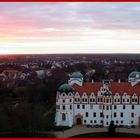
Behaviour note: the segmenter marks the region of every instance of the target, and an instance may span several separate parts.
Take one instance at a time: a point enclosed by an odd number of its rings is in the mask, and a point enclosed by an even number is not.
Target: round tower
[[[79,72],[73,72],[70,76],[69,82],[68,80],[69,85],[78,84],[76,85],[82,86],[83,84],[83,75]]]
[[[59,126],[67,126],[71,127],[73,124],[73,114],[74,110],[73,112],[74,106],[73,104],[74,100],[74,93],[75,93],[73,88],[69,85],[67,84],[63,84],[58,88],[57,92],[56,101],[56,125]]]

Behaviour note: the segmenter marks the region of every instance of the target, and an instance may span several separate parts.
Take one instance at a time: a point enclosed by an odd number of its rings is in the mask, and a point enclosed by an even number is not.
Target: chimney
[[[118,79],[118,83],[121,83],[121,81],[122,80]]]
[[[94,80],[92,78],[92,83],[94,83]]]

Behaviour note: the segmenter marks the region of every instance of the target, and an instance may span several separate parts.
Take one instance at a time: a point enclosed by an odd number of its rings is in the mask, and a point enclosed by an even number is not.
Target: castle
[[[113,82],[109,80],[104,80],[101,82],[93,82],[95,81],[84,83],[83,80],[83,75],[79,72],[75,72],[71,75],[69,81],[68,79],[68,84],[64,84],[59,87],[57,91],[56,100],[56,114],[55,118],[56,126],[67,126],[72,127],[72,126],[77,124],[86,125],[99,125],[108,126],[112,120],[113,121],[115,125],[131,125],[140,126],[140,72],[136,71],[133,72],[128,75],[128,82],[121,82],[119,79],[118,82]]]

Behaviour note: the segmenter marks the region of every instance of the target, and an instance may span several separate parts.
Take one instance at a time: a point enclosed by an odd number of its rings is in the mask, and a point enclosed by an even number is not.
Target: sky
[[[0,2],[0,54],[47,54],[70,53],[140,53],[140,2],[87,2],[39,2],[5,2]]]

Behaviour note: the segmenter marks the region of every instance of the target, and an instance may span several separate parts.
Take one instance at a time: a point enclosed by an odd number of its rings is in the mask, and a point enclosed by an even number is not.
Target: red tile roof
[[[89,93],[94,92],[95,93],[99,91],[102,85],[102,82],[96,82],[94,83],[86,83],[82,86],[77,86],[79,85],[75,84],[72,86],[75,90],[77,92],[79,92],[79,94],[83,94],[85,91],[87,94],[91,94]]]
[[[119,83],[117,82],[113,82],[109,85],[109,89],[112,93],[113,94],[117,93],[121,94],[126,93],[132,95],[134,94],[132,93],[137,93],[135,94],[140,95],[140,83],[139,83],[134,86],[130,86],[132,85],[128,82],[123,82]],[[76,84],[75,83],[72,87],[76,90],[74,91],[79,92],[79,94],[83,94],[85,91],[87,94],[91,94],[89,93],[94,92],[96,95],[97,93],[100,89],[101,86],[102,88],[102,82],[96,82],[94,83],[86,83],[82,86],[79,86]]]

